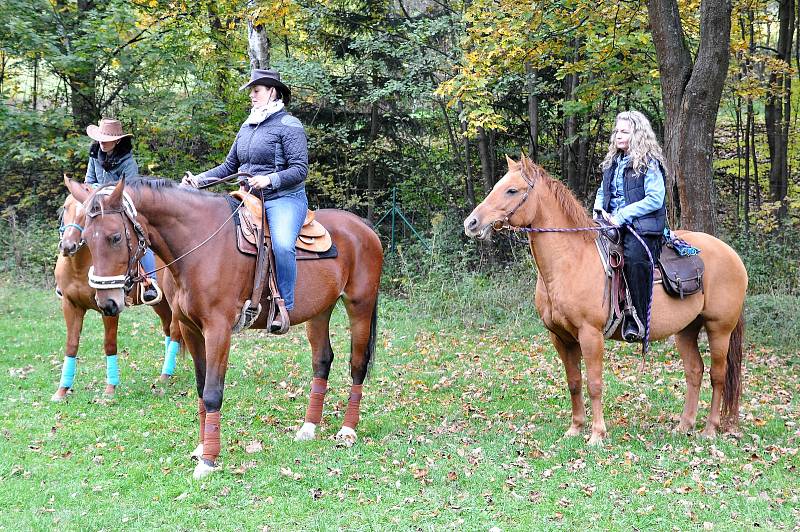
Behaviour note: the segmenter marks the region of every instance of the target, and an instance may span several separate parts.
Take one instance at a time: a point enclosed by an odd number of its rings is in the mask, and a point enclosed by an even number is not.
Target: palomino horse
[[[712,398],[709,417],[702,435],[715,437],[724,417],[730,431],[738,427],[743,324],[742,313],[748,278],[743,262],[727,244],[705,233],[680,231],[680,237],[701,250],[705,265],[704,290],[682,300],[669,297],[662,289],[655,290],[652,305],[651,338],[662,339],[674,334],[684,367],[687,389],[684,408],[676,431],[685,432],[693,429],[696,421],[700,389],[704,368],[697,341],[701,328],[705,326],[710,349]],[[589,394],[592,407],[592,430],[589,444],[600,444],[607,434],[601,405],[604,341],[603,330],[609,310],[604,297],[605,275],[595,244],[596,232],[592,231],[528,232],[529,244],[539,272],[536,285],[535,304],[564,365],[572,404],[572,421],[566,436],[579,435],[585,421],[585,410],[582,392],[581,357],[585,360]],[[524,157],[519,164],[508,158],[509,169],[486,198],[464,221],[465,234],[484,240],[493,229],[505,226],[545,229],[570,229],[595,226],[579,203],[567,188],[547,175],[543,169]]]
[[[62,295],[61,303],[67,334],[64,363],[59,387],[52,397],[53,401],[62,401],[73,385],[76,360],[85,313],[91,309],[102,313],[95,297],[95,289],[88,285],[88,275],[92,262],[92,256],[88,248],[83,245],[83,226],[85,222],[85,213],[82,204],[69,195],[63,204],[62,213],[61,238],[59,244],[60,253],[55,266],[55,278]],[[172,323],[172,313],[166,298],[173,286],[168,272],[158,279],[166,297],[153,307],[160,319],[165,337],[165,358],[159,382],[166,382],[174,370],[175,358],[180,348],[180,333],[177,322]],[[104,393],[106,397],[113,397],[119,377],[116,363],[118,316],[103,315],[104,333],[104,348],[107,365],[107,383]],[[88,193],[90,189],[79,184]]]
[[[193,357],[199,398],[200,443],[193,454],[200,456],[193,475],[197,480],[212,472],[220,450],[220,416],[232,329],[252,288],[255,260],[237,251],[236,236],[230,205],[224,196],[180,186],[169,180],[138,181],[127,184],[123,180],[107,195],[103,189],[92,195],[82,190],[73,182],[67,184],[70,190],[87,208],[86,241],[93,254],[95,273],[101,276],[133,276],[130,265],[137,248],[137,239],[149,238],[150,246],[169,266],[177,285],[177,292],[172,300],[185,341]],[[338,250],[337,258],[298,261],[296,305],[289,313],[291,325],[306,322],[306,333],[312,349],[313,378],[305,422],[296,435],[297,440],[312,439],[321,416],[333,354],[329,336],[329,320],[337,301],[342,297],[350,321],[351,331],[350,371],[353,382],[342,428],[336,436],[350,442],[355,441],[363,384],[375,347],[378,292],[383,261],[382,246],[376,234],[357,216],[337,209],[316,211],[316,219],[327,227]],[[123,289],[98,290],[100,305],[108,314],[117,314],[124,309]],[[253,328],[267,328],[267,312],[261,312]],[[123,191],[130,197],[138,213],[126,212]],[[263,309],[269,308],[266,290],[262,299]]]

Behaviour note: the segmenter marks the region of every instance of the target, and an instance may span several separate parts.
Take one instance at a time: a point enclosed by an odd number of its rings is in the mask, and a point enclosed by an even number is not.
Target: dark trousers
[[[626,226],[622,231],[624,263],[624,272],[637,314],[642,324],[647,328],[647,314],[652,292],[653,280],[650,260],[647,253],[642,244]],[[638,235],[647,246],[652,256],[654,268],[660,256],[662,240],[662,235]]]

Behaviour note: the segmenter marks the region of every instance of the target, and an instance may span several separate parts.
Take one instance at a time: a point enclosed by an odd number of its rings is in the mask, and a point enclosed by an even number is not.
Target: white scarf
[[[244,123],[252,125],[258,125],[270,116],[278,112],[284,108],[284,104],[282,100],[274,100],[262,107],[253,107],[250,114],[247,118]]]

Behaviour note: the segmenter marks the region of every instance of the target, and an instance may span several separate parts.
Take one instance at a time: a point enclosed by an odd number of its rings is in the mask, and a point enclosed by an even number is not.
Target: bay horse
[[[62,401],[71,389],[84,318],[87,310],[94,310],[103,314],[97,303],[95,289],[89,286],[88,275],[92,262],[92,256],[88,248],[83,245],[83,226],[85,222],[85,212],[81,204],[72,195],[68,195],[62,207],[59,248],[60,253],[57,259],[54,273],[56,284],[60,291],[62,312],[66,326],[65,362],[62,371],[62,380],[51,401]],[[165,359],[157,382],[162,384],[168,381],[174,370],[176,356],[182,346],[179,326],[173,320],[168,298],[173,289],[169,272],[159,275],[159,282],[165,296],[153,308],[160,320],[165,337]],[[109,399],[114,395],[118,380],[115,359],[109,358],[117,355],[118,316],[103,315],[104,335],[104,348],[107,364],[107,383],[103,395]],[[78,185],[87,192],[91,190],[87,185]],[[72,373],[66,378],[66,372]]]
[[[252,289],[255,264],[254,258],[238,252],[231,208],[225,196],[178,185],[171,180],[121,181],[111,190],[86,193],[73,182],[68,183],[69,189],[87,208],[86,240],[94,258],[95,274],[102,276],[133,276],[129,266],[136,249],[137,230],[148,239],[153,251],[167,263],[176,283],[176,293],[172,300],[183,336],[194,362],[198,396],[199,444],[192,454],[199,459],[193,475],[197,480],[214,471],[220,450],[220,417],[232,330]],[[363,384],[375,350],[378,293],[383,261],[382,246],[377,236],[361,218],[345,211],[325,209],[316,211],[316,219],[328,229],[339,254],[334,258],[298,261],[295,306],[289,313],[291,325],[306,323],[306,334],[311,346],[313,375],[305,422],[296,434],[296,440],[313,439],[321,417],[333,355],[329,334],[329,321],[337,300],[343,299],[351,330],[350,370],[352,384],[342,428],[336,435],[348,443],[355,442]],[[109,314],[117,314],[125,308],[122,288],[98,290],[99,305]],[[251,328],[267,328],[267,312],[261,312]],[[261,302],[264,309],[269,308],[266,290]],[[132,203],[137,213],[125,210],[128,202]]]
[[[738,427],[743,327],[743,308],[748,279],[744,265],[735,251],[719,239],[701,232],[677,231],[680,238],[700,249],[705,266],[703,290],[681,300],[667,296],[663,289],[654,289],[651,316],[651,339],[662,339],[673,335],[684,366],[687,389],[683,412],[675,431],[685,433],[694,428],[704,367],[697,340],[702,327],[707,331],[711,362],[710,373],[712,396],[709,415],[702,435],[714,438],[721,426],[734,433]],[[597,231],[528,232],[529,243],[538,271],[535,296],[535,306],[564,365],[572,407],[572,420],[566,436],[579,436],[586,418],[582,389],[581,358],[585,361],[592,415],[590,445],[599,445],[607,435],[602,406],[604,336],[603,330],[609,311],[604,292],[606,277],[595,243]],[[572,229],[596,226],[570,191],[524,156],[519,164],[508,157],[508,172],[500,179],[486,198],[463,222],[466,236],[483,239],[502,226],[548,229]],[[618,330],[613,338],[621,341]]]

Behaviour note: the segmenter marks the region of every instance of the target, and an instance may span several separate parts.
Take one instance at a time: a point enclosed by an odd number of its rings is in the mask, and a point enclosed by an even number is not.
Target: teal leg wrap
[[[106,355],[107,377],[107,383],[116,387],[119,383],[119,372],[117,356],[116,354],[112,355]]]
[[[180,346],[179,342],[171,341],[166,349],[165,358],[161,373],[172,376],[174,373],[176,365],[176,358],[179,351]]]
[[[171,337],[169,336],[165,336],[165,350],[168,349],[169,345],[171,341]]]
[[[65,356],[62,368],[62,372],[61,376],[60,387],[67,388],[72,388],[75,375],[76,371],[76,357]]]

